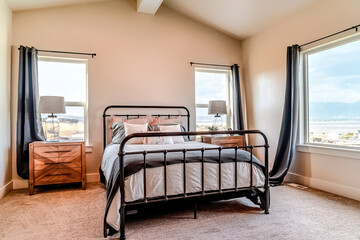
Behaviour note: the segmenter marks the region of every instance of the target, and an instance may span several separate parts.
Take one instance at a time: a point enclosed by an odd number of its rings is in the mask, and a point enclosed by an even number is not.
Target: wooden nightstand
[[[223,147],[230,147],[241,146],[245,146],[245,136],[240,135],[232,136],[218,136],[214,135],[216,136],[201,136],[201,142],[217,145]]]
[[[86,190],[86,181],[85,168],[86,164],[85,149],[85,142],[34,142],[29,144],[29,178],[30,182],[29,193],[30,195],[34,194],[34,188],[35,186],[55,184],[82,182],[82,189]]]

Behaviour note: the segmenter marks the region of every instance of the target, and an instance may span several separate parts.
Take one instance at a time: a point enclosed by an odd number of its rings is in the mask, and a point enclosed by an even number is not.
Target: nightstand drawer
[[[62,157],[77,156],[81,156],[81,146],[79,145],[68,146],[64,146],[58,145],[60,146],[52,146],[36,147],[34,150],[34,159],[43,158],[55,158]]]
[[[55,168],[50,170],[46,170],[34,171],[34,174],[36,185],[54,184],[59,183],[74,182],[81,181],[81,168],[59,168],[55,167]]]
[[[72,168],[81,167],[81,156],[69,156],[71,157],[53,158],[42,158],[34,159],[34,171],[41,170],[51,167],[56,166],[59,168],[68,168],[68,167]]]

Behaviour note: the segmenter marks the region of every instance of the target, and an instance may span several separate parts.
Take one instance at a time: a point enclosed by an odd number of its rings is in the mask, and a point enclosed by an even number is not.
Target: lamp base
[[[53,115],[49,115],[47,119],[45,121],[45,133],[46,141],[49,142],[59,142],[60,140],[59,130],[60,128],[60,123],[57,117],[58,116],[51,114]]]

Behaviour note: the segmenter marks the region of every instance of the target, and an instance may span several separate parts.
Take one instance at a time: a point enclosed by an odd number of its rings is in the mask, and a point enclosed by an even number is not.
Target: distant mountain
[[[309,112],[310,120],[316,120],[314,121],[323,120],[360,120],[360,101],[352,103],[332,102],[315,102],[309,103]]]

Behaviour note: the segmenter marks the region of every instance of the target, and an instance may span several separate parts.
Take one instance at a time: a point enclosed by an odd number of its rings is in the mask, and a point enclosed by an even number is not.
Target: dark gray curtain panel
[[[18,175],[25,179],[29,179],[29,143],[36,141],[46,140],[45,139],[41,123],[41,117],[38,111],[39,101],[38,72],[38,60],[37,51],[33,46],[32,48],[20,46],[19,63],[18,95],[17,125],[16,145],[17,149],[17,171]]]
[[[283,181],[287,173],[293,159],[296,150],[296,146],[298,126],[299,96],[298,97],[299,85],[299,45],[294,45],[287,48],[287,62],[286,85],[285,99],[282,122],[278,145],[272,170],[270,172],[270,185],[280,185]]]
[[[239,65],[235,64],[231,66],[232,74],[232,79],[233,99],[233,116],[234,130],[244,130],[244,125],[242,108],[241,93],[240,85],[239,70]]]

